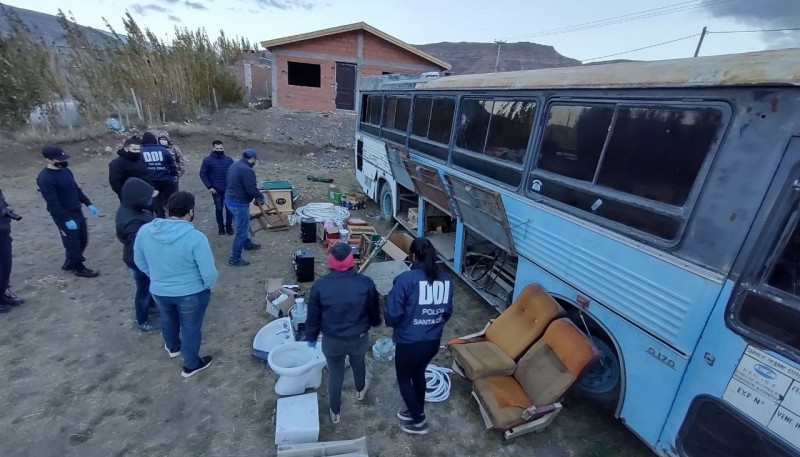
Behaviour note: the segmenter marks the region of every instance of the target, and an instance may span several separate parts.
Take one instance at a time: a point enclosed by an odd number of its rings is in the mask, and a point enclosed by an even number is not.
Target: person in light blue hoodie
[[[161,313],[161,330],[166,350],[171,358],[183,355],[183,369],[180,376],[187,378],[209,366],[212,360],[211,356],[200,357],[201,333],[204,315],[210,300],[211,291],[219,277],[207,237],[193,226],[195,198],[191,193],[182,191],[170,196],[167,203],[168,218],[155,220],[142,226],[136,237],[134,245],[134,261],[138,268],[150,278],[150,291]]]

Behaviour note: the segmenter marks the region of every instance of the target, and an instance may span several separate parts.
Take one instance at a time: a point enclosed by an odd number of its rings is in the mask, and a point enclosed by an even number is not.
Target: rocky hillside
[[[28,28],[35,39],[40,40],[45,46],[60,48],[67,46],[65,37],[65,33],[56,16],[20,8],[0,3],[0,8],[10,10]],[[111,37],[110,33],[84,26],[80,26],[86,33],[90,40],[96,43],[101,44]],[[4,14],[0,14],[0,33],[8,32],[10,27]]]
[[[452,64],[451,74],[469,74],[494,72],[497,55],[497,44],[493,43],[461,42],[459,43],[443,42],[415,46],[430,54]],[[558,53],[553,47],[528,42],[505,43],[500,48],[499,71],[510,71],[581,65],[580,61],[566,57]]]

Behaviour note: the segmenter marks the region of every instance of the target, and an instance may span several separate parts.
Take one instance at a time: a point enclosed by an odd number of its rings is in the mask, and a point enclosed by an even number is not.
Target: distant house
[[[271,60],[263,56],[263,52],[248,50],[242,54],[240,59],[233,64],[233,69],[239,84],[245,91],[245,98],[247,102],[254,102],[272,97],[271,96]]]
[[[336,109],[355,110],[357,102],[355,96],[357,85],[363,77],[392,73],[417,73],[446,71],[450,68],[449,64],[426,53],[363,22],[313,32],[261,42],[262,46],[273,54],[272,76],[272,106],[296,109],[327,111]]]

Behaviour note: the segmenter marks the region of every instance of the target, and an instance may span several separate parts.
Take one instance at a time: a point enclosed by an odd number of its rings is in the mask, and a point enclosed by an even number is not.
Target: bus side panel
[[[621,355],[620,359],[623,375],[623,389],[621,393],[624,397],[622,408],[619,415],[631,430],[652,447],[656,445],[688,362],[678,354],[606,308],[592,302],[586,311],[598,320],[614,339],[614,343]],[[580,292],[529,261],[521,258],[518,266],[516,286],[518,289],[529,283],[540,283],[552,295],[574,302],[576,297]]]
[[[593,291],[589,298],[603,304],[622,316],[635,322],[645,330],[685,355],[691,354],[699,338],[708,315],[720,292],[722,284],[692,270],[690,266],[668,260],[666,255],[645,251],[640,245],[604,234],[575,219],[559,214],[536,203],[504,195],[504,203],[507,211],[514,244],[519,255],[535,262],[581,291]]]
[[[664,455],[679,456],[677,438],[692,403],[699,396],[705,395],[716,398],[741,414],[754,424],[758,424],[773,432],[774,436],[794,444],[795,455],[800,455],[800,423],[794,420],[790,431],[786,431],[785,425],[776,414],[784,409],[768,400],[767,395],[757,393],[760,383],[767,386],[776,381],[768,377],[749,386],[733,378],[739,369],[746,378],[748,372],[753,379],[757,379],[769,363],[757,364],[752,372],[748,367],[746,351],[751,350],[777,361],[792,370],[797,365],[763,348],[749,348],[745,340],[726,326],[725,316],[734,282],[728,281],[717,303],[691,362],[659,441],[658,448]],[[703,423],[702,427],[710,428],[711,424]],[[735,443],[735,437],[731,435],[730,440]],[[786,376],[776,374],[782,378]]]
[[[363,169],[361,173],[357,173],[357,178],[365,194],[372,199],[375,200],[379,197],[377,193],[379,192],[378,184],[381,178],[389,182],[392,187],[394,182],[387,156],[384,142],[368,135],[359,134],[355,137],[363,143]]]

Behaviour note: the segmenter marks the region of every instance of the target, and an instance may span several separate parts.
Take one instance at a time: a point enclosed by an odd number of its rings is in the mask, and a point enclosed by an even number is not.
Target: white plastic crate
[[[319,416],[317,394],[315,392],[307,394],[281,398],[277,402],[277,408],[275,438],[275,445],[306,443],[316,443],[319,438]]]

